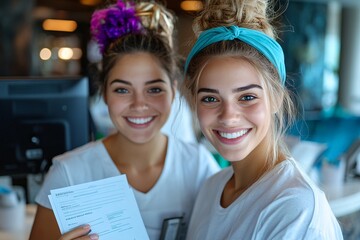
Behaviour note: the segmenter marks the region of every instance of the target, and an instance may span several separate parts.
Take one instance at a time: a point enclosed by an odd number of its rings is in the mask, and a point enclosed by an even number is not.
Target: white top
[[[233,169],[230,167],[223,170],[209,179],[203,186],[196,201],[187,236],[188,240],[207,239],[211,240],[254,239],[284,239],[288,240],[307,239],[330,240],[344,239],[339,225],[331,210],[325,195],[299,168],[294,160],[290,159],[279,164],[261,178],[234,201],[231,205],[226,208],[221,207],[220,200],[225,185],[233,174]]]
[[[184,216],[185,224],[187,225],[198,191],[204,180],[219,170],[219,166],[209,152],[202,145],[186,143],[179,140],[173,137],[169,137],[167,153],[163,170],[157,182],[149,192],[145,193],[140,192],[133,189],[144,223],[150,238],[158,240],[160,235],[163,219],[173,217]],[[79,148],[56,157],[35,200],[39,204],[47,208],[51,208],[48,198],[51,189],[59,188],[101,179],[114,176],[121,174],[116,167],[101,140],[86,144]]]

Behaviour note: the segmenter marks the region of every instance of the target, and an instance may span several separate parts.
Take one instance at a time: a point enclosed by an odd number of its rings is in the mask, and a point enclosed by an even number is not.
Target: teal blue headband
[[[189,63],[193,57],[197,54],[204,48],[214,43],[226,40],[231,40],[238,39],[248,44],[256,49],[266,57],[276,68],[284,85],[286,78],[286,74],[284,58],[284,54],[282,49],[280,45],[273,39],[262,32],[256,30],[234,26],[229,27],[219,27],[208,29],[201,33],[195,44],[189,54],[186,61],[185,66],[185,73],[187,72]]]

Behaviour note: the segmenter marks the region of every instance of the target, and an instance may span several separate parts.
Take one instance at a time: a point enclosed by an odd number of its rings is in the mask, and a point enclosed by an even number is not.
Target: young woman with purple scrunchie
[[[61,236],[48,198],[49,190],[125,174],[133,192],[150,240],[158,240],[164,232],[163,225],[167,219],[181,219],[181,230],[176,240],[184,238],[197,192],[204,181],[219,170],[219,166],[208,150],[203,146],[196,143],[188,143],[160,131],[168,118],[175,93],[177,84],[176,80],[180,77],[177,60],[173,47],[174,16],[160,4],[153,1],[148,2],[142,1],[137,3],[119,0],[114,4],[94,12],[91,21],[91,32],[94,39],[98,44],[103,57],[98,74],[100,90],[108,108],[110,117],[117,131],[102,139],[91,142],[79,148],[56,157],[35,200],[39,204],[31,233],[30,240],[53,239],[67,240],[72,239],[99,239],[99,234],[91,230],[91,223],[86,223]]]

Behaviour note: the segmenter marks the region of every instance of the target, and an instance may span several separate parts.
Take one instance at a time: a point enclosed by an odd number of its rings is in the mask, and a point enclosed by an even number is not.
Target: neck
[[[160,133],[148,142],[140,144],[136,143],[130,141],[121,134],[117,133],[108,137],[109,138],[104,139],[104,143],[112,159],[117,166],[122,166],[140,168],[145,168],[157,165],[165,160],[167,145],[167,137]]]
[[[235,189],[241,189],[250,187],[254,183],[262,176],[269,167],[267,150],[269,149],[269,142],[264,139],[247,157],[239,161],[232,162],[232,166],[234,171],[234,180],[235,184],[234,185]]]
[[[123,174],[126,174],[129,184],[135,189],[141,192],[145,193],[151,190],[158,180],[162,172],[165,162],[167,147],[167,137],[159,132],[155,137],[148,142],[140,144],[132,142],[120,134],[113,135],[104,140],[105,146],[118,170]]]
[[[274,165],[268,163],[272,160],[270,160],[267,153],[268,145],[268,141],[264,141],[245,158],[241,160],[232,162],[232,166],[234,173],[226,185],[223,192],[221,203],[223,207],[230,205],[234,201],[245,191],[249,188],[260,178],[277,163],[281,161],[282,155],[278,157]]]

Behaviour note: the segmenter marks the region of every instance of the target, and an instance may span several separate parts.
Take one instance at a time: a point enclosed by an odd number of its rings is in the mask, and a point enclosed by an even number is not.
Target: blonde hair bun
[[[237,26],[262,31],[274,39],[276,35],[275,31],[270,23],[269,14],[271,12],[269,8],[269,0],[207,0],[205,5],[199,16],[195,18],[193,26],[194,33],[198,36],[203,31],[212,28],[222,26],[230,26],[234,25]]]
[[[163,6],[157,3],[153,2],[140,2],[136,4],[136,14],[141,20],[143,26],[148,29],[154,31],[159,34],[167,38],[171,47],[173,46],[172,36],[174,29],[174,24],[175,18],[173,14]]]

